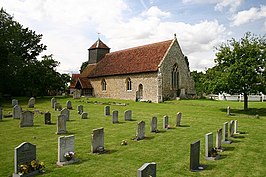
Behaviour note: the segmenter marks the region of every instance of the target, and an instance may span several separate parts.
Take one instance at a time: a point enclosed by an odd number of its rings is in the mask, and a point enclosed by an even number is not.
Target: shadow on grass
[[[158,130],[158,133],[166,133],[168,131],[164,130]]]
[[[155,138],[155,136],[149,136],[147,137],[145,136],[144,140],[151,140]]]
[[[107,149],[106,151],[108,152],[104,153],[102,154],[112,154],[117,152],[119,150],[110,149],[112,150]]]
[[[209,164],[205,166],[207,167],[203,170],[211,170],[215,169],[216,165],[212,164]]]
[[[241,141],[235,139],[231,139],[233,145],[235,143],[240,143]]]
[[[227,158],[228,155],[225,155],[220,153],[219,155],[220,155],[219,159],[217,160],[223,160],[223,159]]]
[[[248,110],[236,109],[231,109],[231,116],[236,116],[236,114],[242,114],[250,116],[254,116],[255,117],[257,115],[262,116],[266,116],[266,108],[249,108]],[[225,108],[219,110],[223,112],[226,114],[227,113],[227,109]]]
[[[238,139],[242,139],[246,137],[244,136],[239,135],[241,136],[238,135],[234,135],[234,138]]]
[[[224,151],[234,151],[235,147],[224,147],[223,145]]]
[[[181,125],[178,127],[190,127],[190,125]]]

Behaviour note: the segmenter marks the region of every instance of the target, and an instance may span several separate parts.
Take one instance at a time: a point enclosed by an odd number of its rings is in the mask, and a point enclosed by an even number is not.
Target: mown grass
[[[74,108],[70,114],[70,121],[67,122],[67,130],[69,135],[75,135],[75,151],[77,156],[82,162],[62,167],[56,166],[57,158],[57,140],[59,136],[55,134],[56,130],[56,121],[58,113],[51,108],[50,97],[36,99],[36,105],[34,109],[27,108],[27,98],[19,98],[19,103],[24,110],[32,110],[37,109],[43,112],[50,110],[52,117],[52,125],[44,125],[44,116],[41,114],[35,114],[34,123],[34,127],[19,128],[19,121],[11,118],[4,118],[0,125],[0,176],[10,176],[14,170],[14,148],[23,142],[29,142],[37,145],[37,158],[46,164],[46,173],[41,176],[58,176],[111,177],[135,177],[137,169],[147,162],[157,162],[157,177],[193,176],[234,176],[239,177],[248,176],[266,176],[266,143],[265,139],[266,117],[265,112],[266,102],[253,102],[249,103],[250,111],[246,112],[242,111],[243,103],[205,100],[189,100],[169,101],[160,104],[150,103],[137,103],[132,101],[88,98],[88,99],[74,100],[70,98],[57,97],[57,101],[66,107],[66,101],[71,100]],[[215,137],[217,129],[222,128],[223,123],[231,120],[238,120],[239,124],[239,131],[244,133],[232,139],[234,143],[227,145],[223,145],[225,151],[221,153],[221,158],[216,161],[206,161],[204,158],[204,135],[209,132],[213,132]],[[207,165],[207,169],[200,172],[190,172],[189,167],[189,159],[190,143],[201,139],[201,164]],[[99,155],[90,153],[92,129],[104,127],[105,135],[105,148],[110,152]],[[111,110],[119,110],[119,124],[111,124],[111,117],[104,116],[104,108],[105,104],[94,104],[95,101],[105,103],[111,102],[122,103],[126,103],[126,106],[111,105]],[[132,140],[135,135],[137,124],[141,120],[146,121],[146,139],[139,141]],[[159,133],[150,133],[150,121],[153,115],[158,117],[158,123]],[[84,106],[84,111],[89,113],[89,119],[81,119],[77,112],[77,107],[80,103]],[[164,114],[169,116],[169,123],[172,128],[168,130],[162,130],[162,123]],[[133,111],[133,117],[134,121],[124,121],[124,111],[129,109]],[[177,112],[182,112],[183,114],[181,123],[183,127],[175,127],[175,118]],[[11,101],[3,103],[4,115],[12,112]],[[233,116],[226,116],[226,107],[231,106]],[[121,140],[128,140],[128,146],[120,146]],[[254,118],[257,113],[260,118]]]

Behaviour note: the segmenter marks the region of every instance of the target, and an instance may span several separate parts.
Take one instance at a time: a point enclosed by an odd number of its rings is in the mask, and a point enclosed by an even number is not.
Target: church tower
[[[88,55],[88,64],[95,64],[99,62],[106,54],[110,52],[110,48],[105,44],[98,38],[98,39],[88,50],[89,54]]]

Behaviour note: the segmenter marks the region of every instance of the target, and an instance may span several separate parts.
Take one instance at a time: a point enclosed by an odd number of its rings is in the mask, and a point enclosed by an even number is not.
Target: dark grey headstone
[[[35,98],[33,97],[31,97],[28,102],[28,107],[30,108],[34,108],[35,104]]]
[[[194,172],[196,171],[203,170],[203,168],[204,167],[200,166],[200,140],[199,140],[191,144],[190,145],[190,171]]]
[[[13,106],[18,105],[18,100],[14,99],[12,99],[12,106],[15,107]]]
[[[69,99],[66,103],[67,109],[72,109],[72,103]]]
[[[46,112],[45,114],[44,112],[44,120],[45,124],[51,124],[51,113],[50,112]]]
[[[80,116],[83,112],[83,105],[78,105],[77,110],[78,108],[78,114],[80,114]]]
[[[116,110],[114,110],[112,114],[112,123],[119,123],[118,118],[118,111]]]
[[[81,115],[82,120],[83,119],[87,119],[88,117],[88,113],[87,112],[83,112]]]
[[[168,116],[166,114],[163,118],[163,129],[168,129],[169,127],[168,120]]]
[[[22,164],[29,163],[33,160],[36,160],[36,145],[30,144],[32,143],[25,142],[16,147],[15,150],[14,164],[15,170],[14,168],[14,173],[17,174],[19,170],[19,166]]]
[[[234,135],[235,129],[234,131],[235,125],[234,124],[234,120],[231,120],[230,123],[229,131],[230,133],[230,137],[233,137]]]
[[[222,128],[220,129],[218,129],[216,135],[216,149],[221,151],[222,149],[221,145],[222,141],[222,130],[223,132]]]
[[[110,116],[110,106],[105,106],[104,109],[104,115],[106,116]]]
[[[143,167],[140,167],[137,171],[137,177],[156,177],[156,163],[154,162],[150,163],[146,163],[141,166]]]
[[[126,110],[124,113],[124,117],[125,121],[131,121],[132,119],[132,111],[130,110]]]

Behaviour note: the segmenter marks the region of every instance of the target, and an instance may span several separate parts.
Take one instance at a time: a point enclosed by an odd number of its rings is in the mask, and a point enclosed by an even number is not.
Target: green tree
[[[85,69],[88,64],[88,61],[84,61],[86,62],[83,62],[80,68],[80,73],[82,73],[84,69]]]
[[[216,59],[215,60],[216,66],[210,70],[216,73],[212,75],[216,77],[212,82],[216,82],[215,89],[229,93],[233,93],[244,94],[244,109],[247,110],[248,108],[248,94],[261,92],[265,93],[266,81],[266,64],[265,60],[266,56],[266,36],[257,36],[248,32],[238,41],[233,38],[224,43],[217,47]]]

